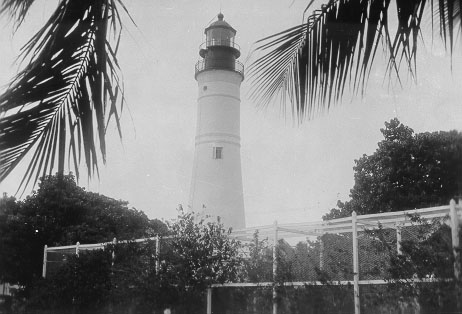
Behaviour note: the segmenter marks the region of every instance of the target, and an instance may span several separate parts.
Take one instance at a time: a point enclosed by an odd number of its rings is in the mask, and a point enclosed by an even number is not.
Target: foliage
[[[306,313],[314,314],[333,313],[354,313],[353,298],[353,286],[342,286],[326,283],[326,285],[320,286],[312,285],[308,284],[300,288],[288,286],[289,287],[284,287],[284,297],[280,302],[278,309],[279,313],[289,314]]]
[[[110,298],[110,294],[112,282],[111,277],[111,250],[97,250],[95,251],[83,252],[78,256],[72,255],[68,257],[68,260],[51,279],[43,279],[35,283],[28,304],[29,307],[44,309],[56,309],[69,310],[73,308],[83,311],[87,310],[91,312],[97,310],[100,306],[105,305]]]
[[[132,242],[107,245],[104,250],[82,251],[78,256],[69,254],[67,262],[63,263],[58,272],[37,283],[27,305],[29,309],[37,309],[61,311],[76,310],[80,313],[108,312],[121,313],[138,308],[138,310],[145,310],[147,306],[155,305],[156,300],[147,288],[152,281],[156,283],[155,272],[155,246],[151,240],[144,243],[136,243]]]
[[[414,230],[414,237],[401,240],[401,248],[402,254],[397,254],[395,250],[391,250],[391,258],[390,277],[395,279],[410,278],[453,278],[453,268],[454,258],[452,250],[452,243],[450,227],[438,220],[430,221],[420,219],[419,224],[412,227]]]
[[[402,229],[404,236],[401,242],[401,252],[397,253],[396,242],[389,242],[388,230],[380,227],[368,232],[368,236],[375,239],[376,249],[386,253],[387,261],[382,267],[385,272],[382,278],[390,282],[385,288],[369,288],[377,291],[380,290],[380,300],[371,295],[365,299],[367,306],[378,306],[393,305],[397,307],[411,307],[421,306],[425,313],[448,312],[456,310],[456,282],[462,278],[454,278],[454,256],[453,252],[450,227],[442,220],[427,220],[415,215],[408,218],[413,222],[411,226],[407,226]],[[418,280],[432,280],[434,282],[422,283]],[[462,241],[462,232],[458,235]]]
[[[17,214],[17,213],[19,209],[19,205],[16,200],[17,199],[13,196],[8,196],[8,194],[4,192],[2,198],[0,198],[0,219],[6,219],[7,212],[14,215]]]
[[[119,116],[123,103],[123,91],[118,62],[116,58],[122,26],[117,5],[123,5],[120,0],[60,0],[56,10],[45,24],[22,49],[21,54],[22,60],[30,60],[11,82],[0,98],[0,152],[0,183],[31,150],[35,150],[21,184],[26,185],[31,181],[35,184],[40,175],[51,174],[55,165],[62,174],[67,159],[79,178],[79,163],[84,159],[90,177],[98,167],[98,159],[105,162],[106,154],[105,135],[107,124],[111,118],[115,119],[120,134]],[[18,24],[22,22],[34,1],[5,0],[1,2],[0,12],[16,15]],[[98,158],[98,145],[101,154]]]
[[[23,285],[27,290],[32,283],[41,276],[43,253],[44,245],[53,246],[74,244],[78,241],[82,243],[94,243],[110,241],[114,238],[123,239],[132,239],[152,236],[157,233],[164,233],[166,227],[158,221],[152,221],[142,212],[129,207],[127,202],[113,199],[108,197],[87,191],[76,185],[73,174],[43,177],[39,185],[39,189],[22,201],[14,201],[7,197],[0,203],[4,209],[4,214],[0,216],[0,247],[3,251],[0,255],[0,281]]]
[[[194,220],[193,214],[180,214],[178,220],[169,224],[170,237],[162,238],[159,256],[156,252],[154,241],[109,245],[104,252],[98,251],[82,254],[101,254],[93,259],[84,255],[71,258],[59,275],[48,279],[35,289],[40,292],[32,299],[42,301],[31,304],[37,307],[68,309],[70,305],[80,312],[91,311],[119,313],[148,313],[170,307],[178,313],[198,313],[204,310],[205,288],[212,283],[241,280],[255,282],[273,282],[274,286],[250,288],[227,288],[213,289],[213,312],[221,312],[231,308],[237,311],[263,313],[271,309],[272,287],[278,290],[278,308],[280,313],[317,313],[353,311],[353,285],[336,285],[337,280],[352,280],[352,266],[351,237],[331,234],[324,235],[316,241],[300,242],[293,248],[283,241],[279,242],[277,248],[278,267],[276,277],[272,278],[272,250],[265,239],[261,240],[254,233],[254,240],[244,250],[249,258],[241,261],[237,255],[240,249],[229,251],[235,254],[228,264],[226,260],[229,256],[224,249],[220,262],[206,263],[210,258],[211,246],[220,245],[221,241],[210,241],[207,235],[211,233],[227,242],[227,233],[219,224]],[[361,286],[361,307],[363,312],[384,313],[402,311],[406,308],[413,310],[419,305],[425,311],[454,310],[454,282],[444,281],[428,284],[415,283],[414,278],[451,278],[453,271],[453,262],[449,228],[441,221],[428,221],[412,216],[415,225],[403,229],[402,254],[398,255],[396,249],[396,241],[390,241],[389,229],[379,226],[361,234],[362,263],[367,263],[369,256],[381,258],[376,269],[360,266],[361,278],[384,279],[389,281],[389,285]],[[288,281],[322,281],[323,286],[307,284],[299,288],[281,284]],[[105,293],[98,304],[91,296]],[[322,249],[324,262],[321,267],[319,257]],[[98,266],[91,262],[97,258],[101,259]],[[66,295],[66,291],[74,291],[72,298]],[[156,272],[156,262],[160,262],[159,268]],[[92,275],[96,267],[98,274]],[[319,246],[322,238],[323,248]],[[223,277],[228,271],[229,277]]]
[[[260,239],[258,231],[256,231],[253,236],[253,240],[245,247],[248,251],[248,258],[244,259],[244,264],[245,278],[250,282],[268,282],[272,281],[273,274],[272,249],[268,245],[267,239]]]
[[[419,308],[425,313],[450,312],[456,309],[456,288],[454,278],[454,257],[451,244],[451,232],[445,221],[422,219],[418,216],[409,216],[406,221],[413,221],[411,226],[402,227],[401,255],[397,253],[396,230],[380,225],[359,233],[360,266],[360,280],[379,279],[388,281],[387,285],[360,285],[361,311],[367,313],[387,313],[415,311]],[[340,280],[353,280],[353,258],[351,233],[325,234],[314,241],[299,242],[293,248],[280,241],[277,248],[277,276],[272,278],[272,251],[265,240],[259,240],[256,233],[248,251],[250,258],[244,262],[253,272],[246,272],[253,276],[245,278],[252,282],[273,282],[273,286],[235,289],[217,289],[218,302],[225,304],[222,308],[214,306],[215,310],[231,308],[249,312],[262,313],[271,309],[272,288],[276,288],[278,295],[278,313],[311,313],[346,312],[353,311],[353,285],[337,285]],[[304,286],[298,287],[289,285],[293,281],[309,281]],[[429,283],[419,283],[420,279],[436,281]],[[322,286],[309,283],[314,281],[323,282]]]
[[[350,200],[343,203],[338,201],[337,208],[332,209],[328,214],[322,216],[325,220],[350,216],[353,210],[358,214],[368,214],[421,208],[444,204],[448,204],[450,199],[461,193],[462,185],[462,133],[456,131],[415,133],[412,129],[402,124],[397,118],[385,123],[385,129],[380,129],[385,139],[378,143],[377,151],[370,155],[364,155],[355,162],[355,185],[350,191]]]
[[[203,311],[205,289],[211,284],[237,280],[241,262],[239,255],[240,243],[228,237],[228,231],[219,223],[198,219],[191,213],[180,212],[178,218],[168,224],[168,232],[169,236],[161,239],[158,253],[156,242],[151,240],[139,243],[131,242],[106,245],[105,250],[83,251],[77,256],[70,256],[67,262],[63,264],[58,273],[42,281],[35,289],[29,305],[29,309],[44,309],[67,310],[72,308],[82,313],[88,312],[109,313],[150,313],[154,310],[162,310],[170,306],[177,313],[194,313]]]
[[[271,286],[265,286],[234,288],[219,288],[214,293],[214,298],[219,305],[213,305],[213,311],[222,312],[231,308],[236,311],[259,313],[271,312],[273,288],[277,291],[278,313],[322,313],[339,311],[352,307],[352,286],[337,286],[335,282],[341,279],[352,279],[351,270],[344,270],[351,262],[351,252],[345,246],[345,241],[351,242],[351,237],[338,237],[331,235],[323,235],[323,242],[327,247],[324,251],[327,255],[333,250],[340,249],[334,253],[340,256],[336,260],[341,260],[344,264],[340,270],[338,264],[320,266],[320,240],[299,242],[293,247],[283,239],[279,240],[276,249],[276,257],[277,263],[276,276],[273,276],[273,248],[268,243],[268,239],[259,239],[259,233],[255,232],[252,241],[246,245],[245,251],[248,257],[244,261],[244,271],[243,278],[246,282],[259,283],[271,283]],[[324,286],[308,285],[297,287],[286,284],[295,281],[322,281]],[[326,261],[330,259],[325,256]],[[340,276],[351,276],[346,278]]]
[[[214,283],[237,282],[240,271],[242,260],[240,256],[240,242],[228,236],[231,231],[225,229],[220,221],[215,222],[197,217],[192,213],[184,213],[180,208],[178,218],[169,224],[169,231],[171,235],[167,242],[167,249],[162,249],[160,270],[161,282],[173,289],[170,294],[171,300],[170,306],[177,307],[177,311],[192,309],[199,305],[197,301],[210,284]],[[185,304],[184,308],[176,306],[181,303]],[[192,299],[196,302],[191,303]]]
[[[273,248],[268,244],[268,239],[260,239],[258,232],[254,232],[253,240],[246,247],[247,257],[244,261],[245,280],[254,283],[272,283],[272,286],[265,286],[234,288],[219,288],[214,293],[214,298],[219,305],[212,303],[213,311],[222,312],[231,308],[236,311],[258,313],[265,313],[271,311],[274,288],[277,292],[278,313],[322,313],[337,312],[352,309],[352,286],[342,286],[336,285],[336,281],[343,279],[353,279],[340,277],[352,274],[350,269],[345,274],[343,268],[339,268],[337,264],[320,266],[320,240],[299,242],[293,247],[288,243],[281,239],[276,248],[276,257],[277,261],[276,276],[273,276]],[[345,241],[351,242],[351,238],[339,237],[332,235],[324,235],[322,239],[326,247],[323,253],[328,254],[338,249],[342,252],[334,252],[341,255],[335,260],[340,260],[345,263],[342,267],[347,267],[351,261],[351,253],[345,248]],[[294,281],[322,281],[325,286],[320,286],[308,284],[300,287],[289,285]],[[325,255],[326,260],[330,259]]]
[[[396,19],[391,19],[393,5],[390,0],[329,0],[311,14],[304,15],[314,2],[311,0],[303,14],[303,23],[260,40],[256,50],[265,53],[251,65],[250,74],[253,85],[252,97],[265,106],[278,97],[283,106],[290,105],[293,116],[300,121],[330,107],[332,103],[337,103],[344,93],[346,84],[349,80],[352,91],[364,93],[376,55],[381,45],[388,61],[386,70],[392,80],[392,73],[401,84],[400,69],[403,65],[412,78],[416,78],[416,58],[418,43],[418,35],[422,31],[421,24],[427,20],[432,24],[430,35],[433,31],[434,18],[438,23],[440,36],[446,47],[451,53],[456,45],[456,37],[460,36],[462,10],[459,0],[434,0],[394,1],[396,8]],[[397,20],[397,25],[390,25],[393,20]]]
[[[295,245],[294,250],[294,258],[292,267],[293,271],[293,280],[298,281],[306,281],[314,279],[320,279],[317,276],[319,270],[320,264],[320,242],[307,240],[308,241],[299,242]]]

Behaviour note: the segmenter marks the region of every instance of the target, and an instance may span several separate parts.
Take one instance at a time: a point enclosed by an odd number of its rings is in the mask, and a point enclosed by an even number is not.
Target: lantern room
[[[196,67],[196,77],[201,72],[214,69],[217,70],[229,70],[239,72],[243,78],[243,65],[239,61],[235,60],[240,57],[240,48],[235,42],[236,30],[225,21],[223,13],[219,13],[217,17],[219,19],[207,27],[204,32],[206,39],[200,48],[199,55],[204,59],[197,62]]]
[[[218,13],[218,20],[213,23],[208,27],[206,28],[204,32],[206,36],[206,47],[215,46],[226,46],[235,48],[234,39],[236,34],[236,30],[229,25],[224,19],[224,15],[222,13]],[[238,49],[236,49],[238,54],[240,54]]]

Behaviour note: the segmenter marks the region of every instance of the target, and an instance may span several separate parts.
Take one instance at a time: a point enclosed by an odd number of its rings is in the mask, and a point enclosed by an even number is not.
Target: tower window
[[[213,147],[213,159],[222,159],[223,157],[223,147]]]

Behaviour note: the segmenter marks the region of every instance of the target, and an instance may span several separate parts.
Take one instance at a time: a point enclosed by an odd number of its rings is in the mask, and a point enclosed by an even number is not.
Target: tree
[[[94,243],[111,241],[114,237],[125,240],[152,236],[158,233],[163,234],[166,230],[166,226],[155,220],[149,220],[144,213],[133,208],[129,208],[127,202],[86,191],[75,184],[75,178],[71,175],[59,175],[43,177],[39,185],[39,189],[24,200],[15,203],[7,202],[8,206],[5,210],[5,214],[0,216],[0,247],[3,251],[0,255],[0,280],[4,282],[15,283],[25,286],[26,290],[41,274],[44,245],[54,246],[74,244],[78,241],[82,243]]]
[[[350,82],[354,93],[364,93],[374,60],[381,44],[388,60],[387,73],[396,75],[396,79],[401,83],[400,70],[403,65],[412,78],[416,79],[416,58],[418,43],[418,36],[422,32],[421,25],[427,21],[432,24],[429,33],[434,31],[434,17],[439,27],[439,33],[446,48],[452,53],[457,41],[455,36],[460,36],[462,10],[460,2],[456,0],[428,1],[423,0],[395,1],[397,25],[390,25],[392,7],[390,0],[331,0],[309,15],[304,15],[304,23],[270,36],[259,41],[258,51],[267,52],[251,65],[250,76],[253,80],[253,97],[265,105],[278,96],[283,106],[290,105],[294,114],[300,121],[307,117],[311,118],[317,111],[327,109],[342,97],[346,83]],[[309,1],[305,14],[314,1]]]
[[[462,163],[462,133],[456,131],[415,133],[411,128],[400,123],[397,118],[385,123],[385,128],[380,130],[384,137],[373,154],[363,156],[355,161],[355,184],[350,193],[350,201],[338,202],[338,206],[322,217],[327,220],[349,216],[354,210],[359,214],[369,214],[394,211],[400,211],[448,204],[450,199],[459,195],[461,186],[460,175]],[[396,250],[397,241],[396,230],[379,225],[363,232],[361,239],[363,248],[361,270],[361,277],[381,278],[388,281],[389,285],[378,287],[372,287],[362,306],[372,312],[387,311],[400,311],[400,307],[414,307],[419,305],[427,311],[455,311],[457,306],[454,302],[457,298],[454,277],[453,265],[454,261],[450,228],[440,220],[426,221],[416,216],[408,218],[416,224],[402,229],[404,235],[400,243],[400,254]],[[418,283],[413,279],[426,279],[437,278],[437,282],[427,283]],[[333,242],[334,247],[340,248],[348,246]],[[331,240],[341,239],[339,235],[331,235]]]
[[[253,236],[252,242],[248,243],[249,258],[244,261],[244,265],[245,269],[246,277],[250,282],[268,282],[272,280],[273,273],[273,260],[272,251],[271,247],[269,247],[267,239],[260,239],[259,236],[258,231],[256,231]]]
[[[395,211],[399,211],[448,204],[450,199],[459,196],[462,186],[461,178],[462,162],[462,133],[456,131],[415,133],[412,129],[402,124],[397,118],[385,123],[385,129],[380,129],[385,139],[378,143],[377,151],[370,155],[365,154],[355,162],[354,171],[355,182],[354,186],[350,191],[350,200],[345,202],[339,202],[337,208],[333,209],[322,218],[326,219],[340,218],[351,215],[353,210],[360,214],[368,214]]]
[[[161,282],[173,289],[171,306],[194,299],[203,294],[206,288],[211,284],[237,281],[240,273],[241,263],[240,251],[241,247],[240,242],[233,238],[228,237],[232,230],[226,229],[220,221],[215,222],[197,217],[192,213],[185,213],[180,209],[178,218],[169,224],[170,237],[166,246],[161,247],[162,256],[160,270]]]
[[[0,217],[5,218],[6,218],[7,213],[11,213],[16,214],[18,210],[19,206],[14,196],[8,196],[8,194],[4,192],[2,198],[0,198]]]

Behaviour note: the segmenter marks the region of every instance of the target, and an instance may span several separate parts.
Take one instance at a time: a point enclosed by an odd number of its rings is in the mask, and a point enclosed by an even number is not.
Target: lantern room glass
[[[225,46],[234,47],[234,41],[235,33],[232,29],[226,28],[222,28],[216,27],[218,28],[212,28],[206,31],[206,42],[207,47],[212,46]]]

